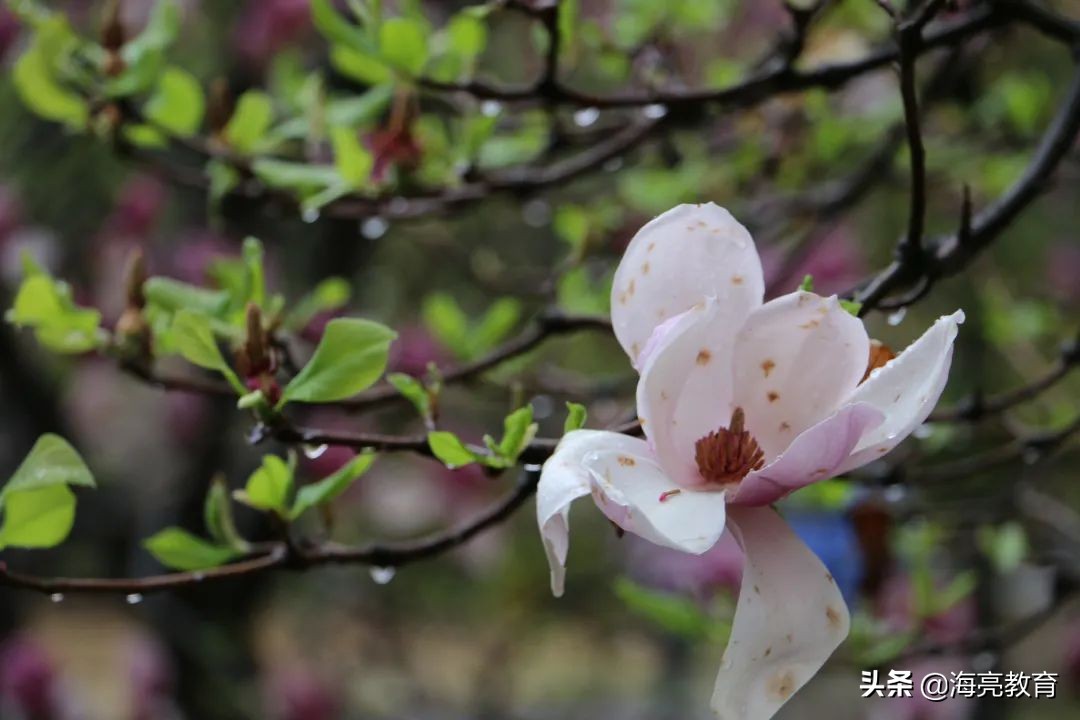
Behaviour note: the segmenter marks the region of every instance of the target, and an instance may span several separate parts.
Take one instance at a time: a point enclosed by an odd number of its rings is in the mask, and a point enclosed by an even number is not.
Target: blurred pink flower
[[[627,564],[636,582],[661,590],[684,593],[702,600],[708,600],[718,592],[724,590],[737,593],[741,583],[744,560],[744,554],[730,533],[725,533],[717,544],[700,556],[660,546],[628,534],[623,539],[627,549]]]
[[[244,59],[256,67],[263,67],[276,52],[302,38],[311,28],[310,0],[251,0],[246,5],[238,20],[235,28],[236,46]]]
[[[14,44],[18,36],[20,29],[19,23],[13,12],[3,5],[0,5],[0,61],[4,58],[7,52]]]
[[[447,355],[443,348],[424,327],[417,325],[410,325],[398,329],[399,335],[391,347],[389,366],[392,371],[402,372],[414,376],[423,376],[426,372],[428,363],[433,362],[439,364],[447,361]]]
[[[132,702],[131,720],[160,720],[172,716],[174,685],[174,674],[169,657],[158,643],[147,636],[136,641],[130,649],[130,663]]]
[[[227,257],[236,257],[238,253],[235,247],[224,237],[208,229],[197,229],[183,233],[176,239],[175,246],[176,250],[171,259],[171,264],[164,268],[151,268],[152,274],[166,274],[188,283],[203,285],[207,283],[209,270],[215,260]]]
[[[1066,686],[1073,688],[1075,693],[1080,694],[1080,622],[1074,622],[1067,634],[1065,641],[1064,669]]]
[[[0,649],[0,716],[5,717],[12,712],[17,717],[25,717],[29,720],[61,720],[61,705],[55,666],[38,643],[29,637],[17,636],[4,642]]]
[[[148,234],[159,217],[167,199],[167,192],[162,183],[154,177],[146,175],[137,175],[126,182],[119,194],[115,206],[102,231],[106,237],[119,235],[143,238]]]
[[[886,579],[882,586],[877,602],[876,611],[877,615],[896,631],[913,629],[917,620],[914,613],[912,584],[909,576],[898,574]],[[968,596],[940,614],[927,618],[923,622],[923,632],[931,641],[948,645],[958,643],[974,631],[977,619],[975,602],[972,597]]]
[[[846,225],[839,225],[829,231],[807,256],[789,269],[786,265],[785,255],[778,246],[772,245],[762,248],[762,261],[768,285],[779,283],[783,286],[778,288],[781,293],[793,290],[807,274],[813,275],[815,292],[822,295],[845,292],[863,277],[867,270],[866,260],[851,228]],[[778,277],[781,272],[785,277]]]
[[[15,191],[7,185],[0,185],[0,248],[4,245],[5,241],[20,225],[22,221],[22,209]]]
[[[281,720],[337,720],[340,716],[340,700],[337,692],[320,678],[308,671],[290,668],[287,672],[281,673],[276,676],[270,690],[271,698],[270,707],[275,708],[275,717]]]

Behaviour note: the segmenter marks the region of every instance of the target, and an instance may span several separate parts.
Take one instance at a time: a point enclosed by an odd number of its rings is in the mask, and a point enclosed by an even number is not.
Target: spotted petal
[[[806,485],[835,476],[865,433],[881,424],[884,419],[883,413],[867,403],[857,403],[847,406],[800,434],[781,455],[764,467],[747,475],[740,484],[730,502],[746,505],[764,505],[772,503]]]
[[[825,298],[809,292],[798,291],[772,300],[751,313],[737,337],[734,364],[734,403],[744,409],[748,428],[764,451],[767,461],[777,457],[804,431],[830,416],[847,400],[865,374],[869,352],[869,340],[862,322],[841,307],[836,297]]]
[[[732,316],[743,318],[763,301],[764,285],[761,264],[749,232],[724,209],[709,203],[702,205],[680,205],[650,221],[632,239],[615,273],[612,292],[612,321],[616,337],[636,367],[640,367],[639,358],[655,327],[665,320],[685,312],[710,296],[729,306]]]
[[[813,676],[848,634],[849,614],[839,589],[821,562],[771,507],[734,507],[729,508],[732,530],[746,555],[742,583],[731,636],[723,657],[712,700],[712,708],[720,720],[768,720],[801,687]]]
[[[573,500],[590,493],[599,508],[618,526],[657,544],[700,555],[713,546],[723,533],[725,513],[724,493],[670,492],[678,489],[661,470],[644,441],[621,434],[602,431],[578,430],[567,434],[543,468],[537,491],[537,511],[539,527],[551,570],[552,590],[556,596],[562,595],[569,540],[568,513]]]
[[[950,368],[954,342],[959,326],[964,320],[963,311],[957,311],[951,315],[941,317],[917,340],[889,363],[873,372],[851,395],[849,402],[865,402],[879,409],[885,416],[885,421],[862,438],[851,456],[837,472],[844,472],[856,468],[884,455],[904,439],[928,417],[944,389]]]

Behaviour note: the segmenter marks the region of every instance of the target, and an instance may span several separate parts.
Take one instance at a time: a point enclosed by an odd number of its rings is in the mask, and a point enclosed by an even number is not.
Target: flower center
[[[735,407],[729,426],[709,433],[695,443],[695,459],[701,476],[707,484],[721,486],[736,484],[750,472],[764,466],[764,454],[757,441],[745,428],[745,416],[742,407]]]
[[[866,381],[869,377],[872,371],[883,366],[897,356],[886,344],[871,338],[868,362],[868,366],[860,383]]]

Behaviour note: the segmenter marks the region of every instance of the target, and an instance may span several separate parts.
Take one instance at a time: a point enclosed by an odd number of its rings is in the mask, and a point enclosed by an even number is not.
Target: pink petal
[[[637,390],[638,413],[657,458],[669,476],[682,485],[693,486],[701,483],[694,457],[694,443],[710,432],[728,424],[731,418],[732,377],[735,337],[741,323],[741,311],[735,306],[708,299],[656,333],[664,333],[663,339],[654,343],[657,347],[649,352],[647,362],[642,368]]]
[[[551,569],[553,594],[562,595],[569,538],[568,516],[570,503],[590,492],[598,507],[618,526],[657,544],[697,554],[704,552],[714,545],[724,531],[725,501],[723,493],[682,491],[665,476],[643,440],[612,432],[579,430],[567,434],[543,468],[537,491],[537,516],[542,538]]]
[[[747,556],[731,637],[722,661],[712,700],[712,708],[720,720],[767,720],[816,673],[847,635],[849,627],[849,613],[837,585],[820,561],[770,507],[733,507],[729,508],[732,530]]]
[[[724,209],[710,203],[702,205],[680,205],[649,222],[632,239],[615,273],[612,292],[612,320],[616,336],[636,367],[640,367],[639,357],[656,326],[665,320],[685,312],[708,297],[714,297],[732,308],[733,316],[742,318],[761,303],[764,289],[761,265],[751,235]]]
[[[835,476],[839,467],[844,463],[865,432],[881,424],[885,415],[867,403],[857,403],[846,407],[800,434],[782,454],[762,469],[751,473],[742,481],[730,502],[745,505],[764,505],[769,504],[806,485]]]
[[[869,355],[869,340],[862,322],[841,307],[836,297],[824,298],[809,292],[798,291],[772,300],[751,313],[737,339],[734,376],[734,403],[745,410],[747,427],[764,451],[767,461],[778,456],[801,433],[834,413],[853,392],[865,373]]]
[[[861,466],[887,453],[904,439],[927,418],[943,391],[951,363],[953,345],[959,326],[964,320],[963,311],[957,311],[951,315],[942,317],[915,342],[885,366],[876,370],[852,393],[849,402],[866,402],[885,413],[885,421],[863,437],[853,453],[837,472],[842,473]]]

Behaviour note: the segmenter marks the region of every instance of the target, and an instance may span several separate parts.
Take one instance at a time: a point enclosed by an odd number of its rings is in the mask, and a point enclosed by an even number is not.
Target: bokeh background
[[[398,328],[392,368],[414,374],[468,360],[552,305],[570,312],[606,312],[611,272],[625,243],[648,218],[678,202],[714,201],[728,207],[756,234],[773,294],[790,291],[810,272],[820,293],[844,292],[887,262],[906,221],[908,197],[896,73],[885,67],[840,89],[789,94],[746,111],[707,110],[571,183],[524,195],[506,194],[417,220],[308,218],[271,203],[227,201],[214,207],[200,189],[178,185],[156,164],[35,117],[19,102],[8,72],[26,39],[14,14],[0,9],[0,294],[8,307],[27,251],[113,324],[124,306],[123,267],[133,247],[145,250],[152,273],[204,284],[215,257],[236,256],[246,234],[266,243],[271,286],[294,298],[329,276],[343,276],[353,289],[348,311]],[[701,557],[684,556],[615,534],[598,513],[577,509],[566,598],[552,599],[531,503],[508,521],[449,554],[393,572],[350,567],[264,575],[127,602],[123,597],[47,597],[0,587],[0,718],[15,720],[216,720],[704,718],[741,572],[738,549],[726,542]],[[1064,427],[1080,412],[1080,377],[1073,375],[1023,405],[980,420],[929,424],[878,468],[801,493],[785,506],[797,529],[840,581],[856,615],[855,630],[825,671],[784,709],[781,718],[1071,718],[1080,713],[1080,608],[1070,601],[1080,567],[1080,477],[1076,442],[987,467],[951,465],[1034,432]],[[0,327],[0,477],[7,477],[42,432],[59,432],[78,446],[99,479],[99,491],[81,495],[76,532],[60,549],[3,553],[5,562],[43,575],[138,576],[162,571],[139,542],[168,524],[200,529],[203,496],[215,472],[237,487],[269,447],[248,447],[250,420],[225,401],[149,388],[101,357],[56,357],[7,324]],[[967,314],[943,406],[1015,388],[1047,374],[1076,335],[1080,299],[1080,157],[1071,150],[1047,192],[978,260],[906,312],[868,316],[871,335],[901,349],[937,316],[961,306]],[[924,97],[931,232],[955,229],[965,183],[979,208],[1014,181],[1059,101],[1072,68],[1066,51],[1027,28],[1007,28],[920,61],[920,74],[935,81]],[[780,2],[581,0],[580,36],[567,51],[567,80],[600,93],[646,77],[662,87],[721,87],[747,74],[789,20]],[[497,429],[507,411],[529,400],[546,436],[561,433],[565,400],[586,403],[594,428],[632,415],[634,375],[611,337],[586,333],[553,339],[525,357],[444,394],[442,422],[471,441]],[[325,70],[330,87],[346,95],[364,89],[331,69],[305,0],[184,0],[181,39],[169,56],[205,84],[224,77],[234,92],[265,85],[280,93],[298,68]],[[505,492],[516,470],[497,478],[469,468],[450,472],[433,460],[388,454],[337,504],[334,535],[344,541],[414,537],[462,521]],[[925,672],[969,669],[1060,673],[1055,700],[861,701],[858,673],[875,665]],[[526,164],[551,132],[585,145],[610,133],[612,114],[563,108],[546,115],[487,105],[504,133],[489,153],[506,164]],[[809,36],[804,65],[859,57],[890,37],[889,18],[870,0],[834,2]],[[478,74],[513,83],[538,72],[533,27],[513,13],[493,12]],[[438,319],[447,302],[475,320],[500,301],[511,317],[496,337],[470,345]],[[311,413],[308,422],[333,429],[417,430],[414,415],[399,408],[358,418],[334,410]],[[449,150],[435,120],[456,112],[443,99],[424,96],[417,153],[435,166]],[[847,183],[860,192],[835,213],[798,212],[786,201]],[[351,457],[351,450],[309,448],[301,464],[306,477],[322,477]],[[103,8],[96,2],[56,2],[77,26],[93,34]],[[152,0],[127,0],[122,18],[134,30],[146,21]],[[436,26],[465,4],[430,1],[422,9]],[[240,524],[253,538],[268,532],[254,512],[240,509]],[[1080,17],[1080,3],[1060,2],[1058,11]],[[323,315],[300,335],[317,339]],[[1034,615],[1038,625],[1002,634]],[[375,116],[365,131],[377,133],[386,117]]]

